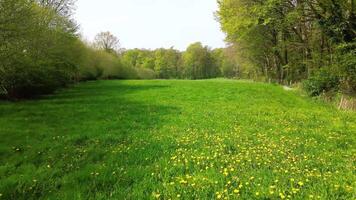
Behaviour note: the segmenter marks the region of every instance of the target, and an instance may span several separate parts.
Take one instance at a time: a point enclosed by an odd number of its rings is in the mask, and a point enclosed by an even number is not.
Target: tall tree
[[[96,35],[95,39],[94,40],[94,45],[95,47],[106,51],[110,53],[114,53],[119,49],[120,45],[119,39],[111,33],[108,31],[106,32],[102,32]]]

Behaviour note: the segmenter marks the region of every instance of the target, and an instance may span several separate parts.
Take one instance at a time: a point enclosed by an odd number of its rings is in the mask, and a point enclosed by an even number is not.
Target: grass
[[[338,111],[332,107],[299,95],[292,91],[285,91],[282,87],[273,85],[225,80],[185,81],[103,81],[83,83],[42,99],[12,103],[0,101],[0,199],[169,199],[356,199],[355,155],[356,113]]]

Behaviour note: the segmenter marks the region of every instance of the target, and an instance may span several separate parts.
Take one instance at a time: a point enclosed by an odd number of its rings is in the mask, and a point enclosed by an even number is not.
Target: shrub
[[[137,78],[140,79],[154,79],[156,78],[156,74],[155,71],[151,70],[153,69],[141,68],[137,68],[136,70],[137,74]]]
[[[356,93],[356,42],[352,42],[354,43],[340,45],[337,49],[340,68],[339,75],[341,80],[340,87],[343,93],[345,93],[355,95]]]
[[[50,10],[41,7],[31,1],[21,0],[10,0],[8,1],[0,1],[0,21],[6,22],[1,24],[0,28],[8,31],[0,31],[0,87],[3,94],[8,98],[21,98],[50,93],[60,87],[62,87],[72,82],[76,72],[75,64],[77,60],[75,56],[77,38],[74,33],[73,24]]]
[[[310,96],[318,96],[324,93],[330,92],[338,90],[340,81],[339,82],[339,77],[329,70],[325,69],[322,69],[318,71],[308,79],[303,82],[303,88],[307,91]]]

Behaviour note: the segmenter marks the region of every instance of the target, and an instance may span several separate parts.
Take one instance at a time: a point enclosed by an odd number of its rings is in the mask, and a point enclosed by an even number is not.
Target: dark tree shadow
[[[103,163],[120,166],[120,165],[136,167],[136,165],[151,165],[153,160],[160,157],[164,150],[159,141],[151,143],[144,141],[150,139],[150,135],[163,126],[169,116],[180,112],[178,108],[173,106],[162,105],[143,99],[145,93],[166,87],[168,86],[151,84],[131,85],[110,81],[106,84],[87,83],[61,91],[57,94],[43,97],[38,100],[31,100],[15,102],[0,102],[0,161],[0,165],[7,163],[8,173],[3,178],[4,187],[13,188],[5,192],[18,199],[22,199],[22,192],[15,187],[22,181],[19,177],[16,182],[6,181],[8,177],[20,174],[30,175],[28,171],[21,171],[28,166],[34,166],[32,173],[37,174],[39,169],[49,163],[57,167],[54,173],[41,171],[38,186],[45,188],[43,192],[35,195],[39,197],[47,194],[49,190],[60,191],[62,186],[50,186],[49,182],[56,179],[60,184],[62,176],[79,177],[71,179],[74,183],[80,179],[90,178],[78,175],[83,168],[94,168],[99,164]],[[112,152],[120,148],[132,145],[140,148],[126,156],[122,154],[115,159],[112,158]],[[150,159],[146,160],[138,155],[145,153],[145,148],[153,149],[149,155]],[[104,186],[108,186],[117,183],[117,179],[110,179]],[[136,179],[123,178],[123,183],[137,181],[140,177]],[[141,96],[137,98],[131,98],[137,94]],[[25,191],[26,196],[31,191]]]

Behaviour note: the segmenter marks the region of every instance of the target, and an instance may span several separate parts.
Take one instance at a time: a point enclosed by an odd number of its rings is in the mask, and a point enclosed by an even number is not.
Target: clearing
[[[100,81],[83,83],[37,100],[24,101],[13,103],[0,101],[0,199],[185,199],[354,199],[356,195],[355,155],[356,113],[338,111],[332,107],[299,95],[294,91],[285,91],[282,86],[226,80],[183,81],[173,80],[154,80],[152,81]]]

